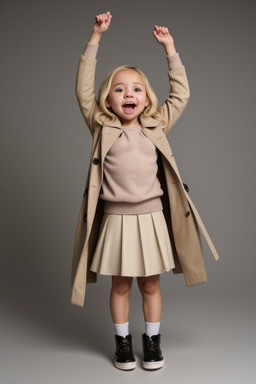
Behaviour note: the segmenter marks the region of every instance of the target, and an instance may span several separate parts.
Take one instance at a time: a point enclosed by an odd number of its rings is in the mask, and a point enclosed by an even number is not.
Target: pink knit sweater
[[[103,192],[100,196],[105,202],[104,211],[109,213],[124,214],[133,214],[155,212],[163,209],[160,197],[163,193],[157,175],[157,151],[154,145],[142,132],[140,126],[136,128],[127,128],[123,127],[123,133],[113,145],[107,154],[104,160],[104,178],[102,187]]]

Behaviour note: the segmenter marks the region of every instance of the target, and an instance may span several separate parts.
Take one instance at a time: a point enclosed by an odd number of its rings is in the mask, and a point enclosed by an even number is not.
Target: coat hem
[[[85,296],[76,294],[72,294],[70,302],[72,303],[70,304],[76,305],[80,307],[83,307],[84,305]]]
[[[184,275],[185,279],[185,280],[187,287],[194,286],[199,284],[206,283],[207,281],[207,277],[205,272],[204,272],[195,275],[193,276],[190,275],[189,279],[186,275]]]

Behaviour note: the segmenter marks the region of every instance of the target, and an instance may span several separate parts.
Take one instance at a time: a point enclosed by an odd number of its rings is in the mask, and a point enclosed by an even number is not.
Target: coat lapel
[[[143,133],[150,139],[159,150],[167,159],[171,164],[172,159],[172,155],[168,141],[166,137],[166,135],[156,119],[152,118],[153,117],[145,118],[141,117],[140,120],[142,128]]]
[[[172,161],[172,152],[170,151],[170,147],[165,134],[162,129],[158,129],[142,128],[143,133],[150,139],[159,150],[166,158],[171,164]]]
[[[106,155],[109,150],[114,143],[118,138],[122,132],[122,129],[118,127],[115,127],[103,126],[102,131],[101,153],[101,159],[102,167]]]

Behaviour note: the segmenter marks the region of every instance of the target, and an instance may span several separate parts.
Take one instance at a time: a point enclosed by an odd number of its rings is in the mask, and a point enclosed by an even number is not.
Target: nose
[[[127,98],[133,97],[133,95],[131,91],[129,89],[127,92],[126,90],[124,97]]]

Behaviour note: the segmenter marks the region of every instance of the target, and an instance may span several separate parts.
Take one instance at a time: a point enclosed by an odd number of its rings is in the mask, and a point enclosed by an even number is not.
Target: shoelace
[[[152,339],[148,339],[145,345],[145,349],[147,353],[150,352],[159,352],[158,346],[154,343]]]
[[[125,352],[129,352],[132,353],[132,347],[128,340],[125,340],[121,342],[119,347],[121,351]]]

